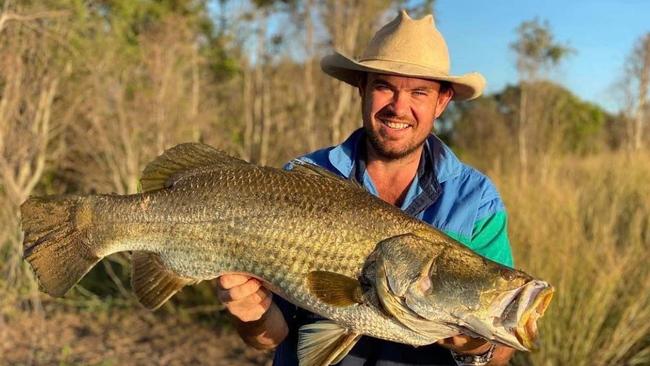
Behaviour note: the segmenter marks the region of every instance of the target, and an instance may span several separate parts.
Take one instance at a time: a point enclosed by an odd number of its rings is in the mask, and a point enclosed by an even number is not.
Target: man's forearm
[[[279,308],[273,303],[260,319],[253,321],[245,322],[233,317],[233,322],[240,336],[248,345],[261,350],[268,350],[273,349],[279,345],[286,337],[288,333],[288,328],[285,320]]]

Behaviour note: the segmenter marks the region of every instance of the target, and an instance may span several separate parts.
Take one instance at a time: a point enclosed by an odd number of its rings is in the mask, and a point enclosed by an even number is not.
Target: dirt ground
[[[0,365],[56,365],[60,366],[75,365],[195,365],[269,365],[272,354],[254,350],[245,346],[232,330],[221,330],[174,316],[154,314],[142,309],[123,309],[115,311],[89,312],[43,312],[39,313],[19,312],[8,315],[0,315]]]

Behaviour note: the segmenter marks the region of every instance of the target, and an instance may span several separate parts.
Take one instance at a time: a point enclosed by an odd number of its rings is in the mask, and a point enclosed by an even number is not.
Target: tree
[[[469,103],[455,103],[445,112],[443,120],[452,119],[452,137],[450,143],[454,145],[454,148],[475,166],[484,171],[490,168],[499,167],[498,169],[510,167],[505,164],[508,158],[516,154],[515,147],[509,141],[510,130],[508,124],[509,115],[504,108],[502,101],[495,95],[487,95]]]
[[[650,103],[649,99],[650,85],[650,31],[640,38],[632,52],[628,57],[625,72],[625,87],[627,88],[629,117],[628,128],[628,145],[631,150],[640,150],[644,144],[644,130],[650,117]]]
[[[564,87],[548,81],[537,81],[526,85],[536,91],[536,103],[531,103],[529,113],[538,116],[535,124],[530,126],[529,133],[536,138],[530,141],[529,150],[531,155],[538,157],[536,166],[543,176],[549,173],[550,158],[563,154],[585,154],[597,151],[606,144],[603,134],[606,121],[612,118],[601,108],[588,102],[583,101]],[[503,170],[512,168],[511,157],[516,154],[516,144],[511,143],[511,136],[516,133],[519,126],[519,111],[522,85],[508,86],[498,93],[487,95],[471,103],[457,104],[445,118],[453,121],[445,121],[453,126],[452,143],[474,164],[483,169],[497,166]]]
[[[348,55],[357,55],[363,46],[363,42],[367,42],[371,33],[375,30],[376,26],[372,20],[376,20],[392,3],[387,0],[348,2],[329,0],[322,3],[321,11],[326,25],[332,47]],[[344,132],[345,122],[353,118],[350,114],[358,115],[358,109],[352,108],[354,97],[353,89],[344,83],[332,80],[328,87],[334,90],[335,100],[329,112],[330,139],[332,143],[339,143]],[[358,116],[354,121],[358,124]]]
[[[6,284],[12,289],[36,288],[36,283],[22,258],[22,238],[19,226],[19,206],[31,195],[102,192],[135,193],[143,166],[167,147],[180,142],[202,138],[215,145],[228,146],[224,143],[215,143],[216,139],[230,140],[230,135],[214,122],[214,87],[204,80],[216,80],[213,64],[205,61],[204,56],[219,47],[211,33],[204,1],[137,1],[26,0],[0,2],[0,138],[0,293]],[[233,87],[222,94],[232,95]]]
[[[543,72],[557,65],[571,53],[572,49],[555,41],[548,22],[541,23],[538,19],[523,22],[516,30],[518,38],[511,46],[517,55],[516,64],[519,75],[521,91],[519,111],[518,140],[519,160],[523,176],[527,174],[529,154],[530,125],[534,123],[537,116],[530,114],[531,102],[535,100],[534,89],[528,87],[530,83],[538,80]]]
[[[65,27],[64,13],[32,8],[31,12],[12,2],[5,2],[0,13],[0,87],[0,276],[12,288],[30,287],[35,293],[36,283],[22,260],[22,238],[18,220],[20,204],[32,194],[47,170],[47,165],[59,155],[61,135],[64,124],[55,111],[56,98],[59,94],[61,81],[69,76],[69,66],[62,56],[66,53],[63,40]]]
[[[69,105],[69,113],[75,121],[65,133],[69,143],[62,168],[81,186],[88,191],[127,193],[136,193],[141,172],[145,164],[172,144],[182,140],[198,139],[198,119],[200,99],[200,81],[198,76],[200,59],[197,41],[199,9],[187,8],[188,16],[179,16],[185,11],[174,8],[190,2],[172,1],[159,3],[118,1],[111,1],[73,13],[71,17],[79,19],[71,33],[74,56],[70,66],[75,70],[71,82],[64,85],[63,102]]]

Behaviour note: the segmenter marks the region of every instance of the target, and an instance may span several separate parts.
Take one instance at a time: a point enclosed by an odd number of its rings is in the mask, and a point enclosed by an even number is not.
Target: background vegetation
[[[120,254],[103,261],[65,300],[55,300],[39,293],[32,274],[23,261],[18,206],[30,195],[106,192],[137,193],[139,175],[146,163],[169,147],[184,141],[203,141],[256,163],[278,166],[291,157],[341,140],[359,124],[358,101],[353,89],[322,74],[318,59],[335,48],[354,55],[376,29],[394,14],[395,8],[407,6],[401,1],[257,0],[242,4],[225,0],[141,0],[0,0],[0,340],[6,347],[0,353],[0,363],[121,364],[120,358],[85,357],[76,340],[53,339],[50,346],[35,342],[16,353],[15,339],[35,325],[19,319],[40,319],[42,325],[54,314],[90,321],[131,311],[136,306],[128,288],[128,259]],[[626,97],[627,106],[615,116],[547,79],[548,72],[576,51],[556,42],[547,23],[534,18],[513,31],[512,47],[520,77],[518,83],[469,103],[455,104],[438,124],[437,131],[464,159],[484,171],[496,181],[510,211],[510,230],[517,266],[548,280],[557,287],[556,299],[542,321],[541,350],[530,354],[518,354],[515,365],[650,365],[650,172],[649,133],[650,34],[639,35],[638,45],[628,55],[624,79],[615,88]],[[158,314],[142,316],[152,324],[168,324],[169,319],[184,319],[185,324],[222,328],[222,314],[208,284],[184,291]],[[173,353],[151,350],[158,363],[192,362]],[[434,1],[409,2],[413,14],[430,12]],[[270,18],[285,25],[274,34],[268,31]],[[90,328],[77,335],[78,340],[93,332]],[[266,359],[252,357],[246,361],[255,364]]]

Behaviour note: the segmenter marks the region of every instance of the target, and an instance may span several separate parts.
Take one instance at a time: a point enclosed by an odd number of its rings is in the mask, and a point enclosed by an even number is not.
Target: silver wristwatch
[[[484,366],[488,364],[491,360],[493,356],[495,348],[495,344],[491,344],[488,350],[482,354],[476,355],[471,355],[461,354],[451,350],[451,354],[454,360],[458,366]]]

